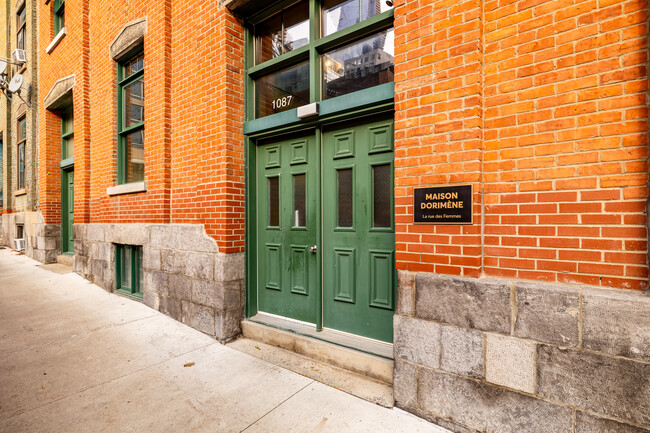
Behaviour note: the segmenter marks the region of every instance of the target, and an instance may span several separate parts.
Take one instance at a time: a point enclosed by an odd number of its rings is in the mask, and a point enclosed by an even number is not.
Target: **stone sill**
[[[25,195],[26,193],[26,189],[22,188],[24,189],[17,190],[14,192],[14,196],[16,196]]]
[[[63,38],[67,33],[67,31],[66,27],[63,27],[50,43],[46,49],[46,54],[50,54]]]
[[[137,182],[119,185],[107,188],[107,195],[111,196],[125,194],[141,192],[146,192],[147,190],[146,182]]]

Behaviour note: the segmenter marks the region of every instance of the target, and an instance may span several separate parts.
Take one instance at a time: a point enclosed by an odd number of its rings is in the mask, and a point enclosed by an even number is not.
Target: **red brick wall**
[[[75,75],[75,84],[73,92],[75,153],[75,222],[89,222],[89,149],[90,151],[88,72],[88,0],[73,0],[65,3],[65,20],[67,33],[50,54],[45,51],[54,37],[53,10],[53,3],[38,2],[39,24],[38,30],[39,48],[39,124],[39,172],[40,208],[46,224],[60,223],[61,178],[59,164],[61,157],[61,123],[58,114],[45,109],[43,102],[55,83],[60,79],[71,75]]]
[[[44,53],[53,36],[52,5],[41,4],[41,84],[43,99],[56,80],[74,74],[75,156],[75,222],[112,223],[144,222],[149,223],[202,223],[218,243],[222,252],[242,251],[244,243],[244,158],[242,129],[243,115],[243,30],[240,24],[226,9],[218,8],[216,2],[193,3],[191,9],[181,2],[94,2],[67,0],[66,5],[66,23],[68,34],[50,55]],[[147,28],[144,43],[145,59],[145,177],[148,192],[115,196],[107,196],[107,188],[117,184],[116,63],[109,57],[109,46],[126,23],[147,16]],[[41,108],[41,149],[42,209],[48,223],[60,223],[60,119],[54,114]]]
[[[648,46],[647,1],[502,1],[481,2],[409,1],[396,5],[396,201],[398,268],[458,275],[483,275],[564,282],[574,282],[626,288],[646,288],[648,278],[646,213],[648,156],[647,61]],[[471,226],[421,226],[412,224],[412,187],[452,183],[473,183],[475,187],[475,223]]]
[[[174,3],[173,16],[174,40],[172,49],[174,94],[172,99],[173,129],[172,173],[173,171],[171,219],[175,223],[204,223],[208,234],[215,238],[222,252],[243,252],[244,240],[244,140],[242,131],[244,95],[243,58],[244,45],[242,25],[225,9],[216,7],[216,2],[207,0],[194,3],[191,9],[181,2]]]

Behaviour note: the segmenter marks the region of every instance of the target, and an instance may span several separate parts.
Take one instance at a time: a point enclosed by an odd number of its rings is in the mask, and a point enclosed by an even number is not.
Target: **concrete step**
[[[72,267],[73,265],[73,261],[74,257],[75,256],[66,254],[62,254],[58,256],[57,257],[57,263]]]
[[[246,337],[243,337],[227,344],[232,348],[317,381],[378,405],[391,408],[394,404],[393,389],[389,384],[321,361],[301,354]],[[249,335],[252,327],[246,325]]]

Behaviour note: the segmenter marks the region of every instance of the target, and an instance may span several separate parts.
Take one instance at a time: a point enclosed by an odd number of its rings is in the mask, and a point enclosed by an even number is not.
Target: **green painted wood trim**
[[[140,78],[144,76],[144,69],[138,71],[126,78],[122,78],[124,74],[124,66],[121,64],[119,64],[119,68],[121,73],[118,79],[118,85],[123,87],[132,83],[136,81]],[[130,60],[136,56],[132,56],[127,59]]]
[[[127,135],[132,132],[143,128],[144,126],[144,122],[140,122],[138,123],[122,129],[119,133],[119,134],[123,135]]]
[[[321,141],[322,135],[320,130],[316,129],[315,131],[315,143],[317,159],[316,165],[321,172],[321,175],[317,177],[317,190],[319,193],[319,198],[316,205],[316,227],[318,228],[316,231],[316,245],[318,245],[320,250],[317,254],[316,267],[317,278],[318,278],[318,287],[320,294],[317,299],[317,304],[316,325],[317,331],[322,331],[323,327],[323,312],[322,263],[323,251],[321,247],[322,245],[322,198],[322,160]]]
[[[246,317],[253,317],[258,313],[256,288],[257,278],[257,244],[256,215],[257,211],[255,203],[256,193],[256,154],[255,149],[256,143],[249,138],[245,138],[245,236],[246,266],[245,278],[246,295]]]
[[[252,66],[248,69],[248,73],[251,78],[256,78],[284,68],[309,58],[310,47],[307,45],[267,61],[257,66]]]
[[[319,114],[318,118],[301,119],[297,117],[297,108],[257,119],[246,121],[243,126],[244,134],[253,137],[260,133],[276,128],[285,131],[289,128],[293,129],[302,127],[311,126],[333,120],[333,116],[348,116],[354,114],[370,113],[374,111],[384,111],[394,105],[394,83],[386,83],[381,85],[337,97],[319,102]]]
[[[66,169],[71,167],[74,166],[74,157],[72,157],[60,161],[59,165],[61,169]]]

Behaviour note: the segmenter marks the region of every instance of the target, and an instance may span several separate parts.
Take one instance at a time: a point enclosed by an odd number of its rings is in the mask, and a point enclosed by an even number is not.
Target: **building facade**
[[[0,98],[0,177],[2,185],[0,189],[0,238],[3,244],[16,248],[15,239],[22,239],[25,253],[42,261],[46,261],[46,251],[57,247],[45,242],[43,219],[38,211],[39,207],[37,160],[38,118],[37,106],[38,102],[38,68],[37,9],[35,1],[3,2],[1,15],[4,31],[0,38],[3,48],[1,56],[4,81],[8,83],[18,75],[23,77],[22,83],[15,94],[5,90]],[[22,50],[25,54],[25,60],[15,57],[15,50]]]
[[[147,305],[226,343],[242,333],[242,321],[282,328],[394,359],[394,404],[457,432],[525,432],[648,431],[650,427],[650,302],[648,287],[648,27],[647,4],[634,1],[380,1],[376,0],[269,2],[238,0],[222,2],[100,2],[51,0],[39,2],[38,178],[43,229],[59,247],[58,254],[74,258],[74,270],[108,290],[139,299]]]

